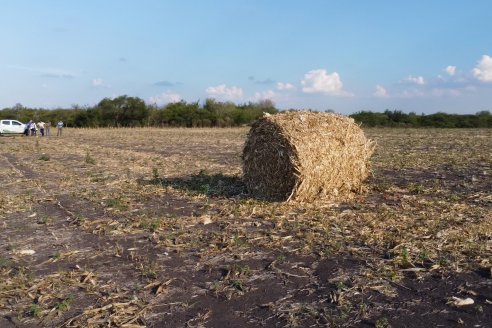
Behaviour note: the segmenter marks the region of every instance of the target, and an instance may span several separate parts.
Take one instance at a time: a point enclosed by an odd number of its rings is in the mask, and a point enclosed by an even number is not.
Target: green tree
[[[113,99],[105,98],[98,103],[97,108],[99,113],[99,117],[102,125],[107,126],[142,126],[146,124],[149,112],[145,103],[142,99],[135,97],[130,97],[123,95]]]

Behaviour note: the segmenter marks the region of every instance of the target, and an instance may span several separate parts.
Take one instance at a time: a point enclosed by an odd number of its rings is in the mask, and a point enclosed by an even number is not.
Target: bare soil
[[[0,327],[417,327],[491,327],[492,317],[492,130],[368,129],[365,134],[379,143],[373,159],[373,174],[366,184],[367,190],[349,202],[281,203],[260,201],[249,197],[241,179],[241,153],[247,129],[68,129],[63,137],[0,137]]]

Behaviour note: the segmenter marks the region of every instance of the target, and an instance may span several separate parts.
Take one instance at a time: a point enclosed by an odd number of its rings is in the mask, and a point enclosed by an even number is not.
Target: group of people
[[[46,123],[42,121],[37,123],[36,123],[31,120],[27,123],[26,123],[24,132],[25,136],[37,136],[38,129],[42,137],[43,136],[50,136],[51,121]],[[63,121],[59,121],[56,125],[57,131],[57,136],[61,136],[64,125]]]

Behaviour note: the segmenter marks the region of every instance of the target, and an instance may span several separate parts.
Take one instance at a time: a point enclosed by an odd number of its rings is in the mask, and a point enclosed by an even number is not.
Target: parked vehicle
[[[25,128],[26,130],[26,125],[16,120],[0,120],[0,135],[19,134],[24,134]]]

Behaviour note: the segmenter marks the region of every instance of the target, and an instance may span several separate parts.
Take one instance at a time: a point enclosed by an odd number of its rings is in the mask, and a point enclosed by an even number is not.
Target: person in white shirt
[[[32,122],[30,126],[31,136],[36,136],[37,127],[35,122]]]
[[[60,120],[57,124],[57,136],[62,136],[62,130],[64,126],[64,125],[63,121]]]
[[[41,136],[44,136],[45,134],[45,123],[42,121],[40,122],[36,125],[40,128],[39,129]]]

